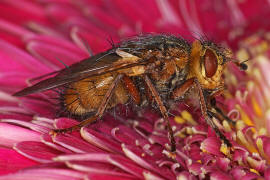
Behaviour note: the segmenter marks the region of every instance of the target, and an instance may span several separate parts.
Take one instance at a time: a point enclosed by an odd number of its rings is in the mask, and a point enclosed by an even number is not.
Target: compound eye
[[[216,73],[218,65],[217,58],[213,51],[209,49],[207,49],[204,56],[204,65],[206,77],[211,78]]]

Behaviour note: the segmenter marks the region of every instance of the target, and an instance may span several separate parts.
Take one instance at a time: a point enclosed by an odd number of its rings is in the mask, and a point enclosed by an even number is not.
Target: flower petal
[[[26,141],[40,141],[40,133],[27,129],[17,126],[8,124],[6,123],[0,123],[0,142],[1,146],[12,147],[13,147],[14,144],[19,142],[23,140],[22,139]]]
[[[3,176],[0,177],[0,180],[25,180],[23,179],[32,180],[38,180],[36,179],[43,180],[67,180],[65,179],[72,180],[77,180],[82,179],[85,175],[82,173],[72,170],[63,169],[45,168],[41,168],[39,169],[33,169],[23,170],[16,173]]]
[[[52,162],[52,158],[53,158],[61,154],[61,152],[51,148],[47,146],[40,142],[30,141],[23,141],[18,143],[14,146],[14,149],[21,154],[33,160],[38,162],[45,163]]]
[[[27,158],[23,156],[14,150],[10,149],[2,148],[0,148],[0,175],[6,174],[8,173],[15,172],[21,169],[33,166],[38,164],[38,163]]]
[[[85,140],[94,145],[100,148],[110,152],[121,152],[121,149],[120,144],[119,144],[113,140],[109,137],[102,134],[94,130],[87,128],[82,128],[81,131],[81,135]]]

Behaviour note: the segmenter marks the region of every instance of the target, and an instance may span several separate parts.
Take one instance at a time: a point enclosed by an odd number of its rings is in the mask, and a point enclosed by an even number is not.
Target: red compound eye
[[[206,77],[210,78],[211,77],[216,73],[218,65],[217,58],[213,51],[209,49],[207,49],[204,56],[204,65],[205,69]]]

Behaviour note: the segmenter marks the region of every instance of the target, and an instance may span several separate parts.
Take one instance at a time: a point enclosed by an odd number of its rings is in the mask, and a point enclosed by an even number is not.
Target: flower
[[[261,0],[255,3],[251,1],[194,1],[140,0],[134,1],[122,0],[92,1],[40,0],[10,1],[5,0],[0,2],[0,30],[1,34],[0,47],[0,146],[1,155],[0,162],[0,179],[96,179],[194,179],[198,178],[223,179],[241,178],[249,179],[268,178],[270,174],[270,146],[269,82],[268,78],[269,56],[269,41],[268,22],[263,20],[270,16],[269,2]],[[172,108],[171,113],[177,115],[170,117],[177,143],[176,155],[173,159],[167,147],[169,143],[164,121],[157,112],[148,109],[135,112],[124,106],[117,107],[114,112],[105,115],[101,122],[83,128],[78,132],[53,136],[47,134],[51,129],[69,127],[79,122],[71,118],[55,116],[57,100],[51,99],[55,94],[49,91],[24,97],[13,97],[11,94],[33,83],[30,79],[65,67],[79,60],[89,57],[89,52],[95,54],[110,48],[107,38],[115,41],[128,36],[149,32],[180,34],[190,39],[206,35],[215,38],[216,42],[230,46],[239,60],[249,59],[248,63],[250,67],[246,73],[240,71],[233,65],[229,65],[226,74],[226,85],[227,89],[217,102],[224,107],[230,118],[237,121],[235,127],[229,125],[227,121],[215,122],[233,144],[232,150],[226,147],[204,121],[199,110],[181,103]]]

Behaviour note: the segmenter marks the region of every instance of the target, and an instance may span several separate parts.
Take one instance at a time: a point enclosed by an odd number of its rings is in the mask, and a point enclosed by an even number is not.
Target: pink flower
[[[138,0],[134,1],[124,0],[91,1],[81,0],[76,1],[60,0],[35,0],[13,1],[4,0],[0,2],[0,147],[0,179],[28,179],[156,179],[240,179],[270,178],[270,132],[269,91],[270,87],[268,70],[270,66],[269,55],[269,26],[267,20],[270,16],[270,2],[265,0],[255,1],[209,1],[205,0],[197,1]],[[187,106],[183,103],[177,104],[171,112],[177,116],[170,117],[177,143],[176,159],[169,157],[167,133],[164,122],[158,113],[149,109],[134,113],[124,106],[117,107],[115,112],[108,112],[100,122],[83,128],[78,132],[51,137],[48,133],[51,129],[69,127],[79,122],[73,119],[55,116],[57,107],[54,92],[50,91],[19,98],[10,95],[33,83],[30,79],[65,67],[89,56],[88,43],[92,53],[96,54],[111,47],[107,39],[117,42],[122,38],[146,32],[179,34],[188,39],[199,38],[204,35],[232,49],[237,59],[244,60],[248,59],[249,68],[246,73],[239,71],[234,65],[230,65],[225,75],[227,89],[217,102],[232,119],[236,120],[236,126],[232,127],[226,121],[219,123],[219,127],[233,144],[234,150],[230,152],[222,143],[204,121],[199,110]]]

